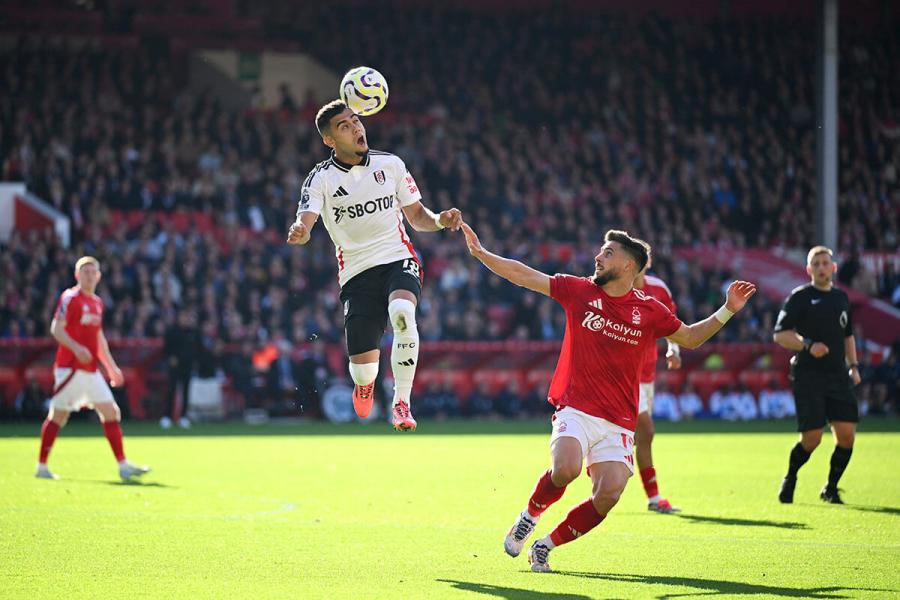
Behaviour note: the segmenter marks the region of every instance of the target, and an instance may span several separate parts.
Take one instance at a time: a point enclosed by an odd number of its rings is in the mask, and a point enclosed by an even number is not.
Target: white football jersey
[[[402,208],[421,200],[421,195],[415,181],[400,158],[390,153],[370,150],[359,165],[349,165],[341,162],[334,156],[316,165],[303,184],[297,213],[312,212],[319,215],[335,246],[341,286],[358,274],[372,267],[410,258],[416,258],[413,246],[405,229]]]

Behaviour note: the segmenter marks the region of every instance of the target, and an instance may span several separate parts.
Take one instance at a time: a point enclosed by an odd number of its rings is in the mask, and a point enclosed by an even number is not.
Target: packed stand
[[[337,72],[371,58],[366,48],[379,47],[379,65],[393,85],[390,109],[368,121],[372,145],[401,154],[416,175],[427,199],[438,206],[456,204],[475,222],[511,244],[566,241],[589,246],[602,228],[614,223],[666,245],[811,246],[814,242],[815,139],[813,79],[816,46],[802,25],[788,20],[754,20],[711,23],[565,14],[491,17],[433,9],[414,10],[397,20],[390,11],[376,11],[359,20],[357,5],[263,5],[271,37],[299,39]],[[25,179],[36,192],[74,216],[78,225],[100,212],[98,205],[136,209],[186,207],[238,215],[255,228],[285,228],[298,182],[325,153],[310,120],[311,107],[286,96],[277,115],[231,114],[208,99],[179,94],[166,53],[51,50],[29,41],[1,56],[7,96],[0,112],[4,179]],[[858,31],[842,27],[841,104],[841,249],[894,252],[898,249],[900,130],[894,108],[898,103],[899,41],[887,32]],[[892,297],[899,281],[892,270],[858,283],[866,291]],[[339,29],[358,44],[334,45],[331,32]]]
[[[367,59],[357,53],[377,41],[393,93],[388,111],[367,121],[370,143],[404,157],[431,208],[459,207],[490,249],[522,259],[545,272],[589,273],[599,238],[608,226],[638,232],[655,246],[654,271],[670,284],[682,319],[690,322],[713,311],[732,272],[708,272],[676,258],[672,248],[684,245],[779,247],[812,245],[815,178],[812,80],[813,42],[793,23],[775,21],[703,25],[652,19],[638,23],[619,17],[573,19],[564,15],[496,18],[426,10],[416,11],[401,23],[378,10],[361,23],[348,8],[330,5],[267,14],[274,36],[298,36],[337,71]],[[169,55],[149,49],[111,52],[25,40],[0,55],[5,96],[0,100],[0,167],[3,180],[17,180],[72,218],[74,247],[66,251],[49,239],[15,239],[0,249],[0,337],[45,336],[56,297],[71,281],[71,266],[79,254],[96,254],[103,262],[108,336],[163,336],[181,308],[197,314],[198,326],[238,352],[241,369],[263,340],[298,345],[312,340],[340,343],[342,325],[332,246],[323,231],[316,232],[310,245],[298,250],[283,245],[285,227],[293,220],[300,181],[326,153],[311,121],[316,105],[296,101],[286,92],[282,105],[271,111],[228,112],[207,96],[193,97],[173,78]],[[898,42],[889,35],[856,32],[842,29],[841,153],[841,249],[896,252],[900,201],[900,126],[896,123]],[[444,234],[412,236],[426,268],[420,330],[425,340],[509,339],[556,340],[563,336],[564,316],[549,299],[523,293],[486,272],[467,256],[462,239]],[[731,341],[769,341],[777,305],[760,296],[719,337]],[[868,278],[862,269],[841,276],[849,283],[900,302],[900,283],[893,270]],[[896,398],[896,377],[872,367],[872,390]],[[361,43],[345,47],[332,44],[329,33],[337,24]],[[254,371],[245,369],[235,380],[252,381]]]

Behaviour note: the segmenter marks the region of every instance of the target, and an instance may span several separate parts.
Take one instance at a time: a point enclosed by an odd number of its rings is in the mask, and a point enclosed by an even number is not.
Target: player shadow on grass
[[[897,516],[900,516],[900,507],[878,506],[872,506],[848,504],[847,507],[851,509],[866,512],[886,514]]]
[[[767,527],[781,528],[786,529],[811,529],[807,524],[798,522],[788,522],[764,520],[718,517],[679,513],[675,516],[679,518],[695,522],[720,524],[725,525]]]
[[[809,501],[810,502],[795,503],[806,508],[814,508],[826,510],[839,510],[844,509],[865,512],[900,516],[900,507],[882,506],[860,505],[849,503],[838,506],[826,503]]]
[[[450,584],[457,589],[513,600],[590,600],[589,596],[578,594],[559,593],[498,586],[480,583],[441,579],[437,579],[436,581]]]
[[[146,488],[178,489],[179,488],[158,482],[145,482],[134,480],[130,481],[106,481],[107,485],[120,486],[128,486]]]
[[[837,599],[851,598],[852,596],[837,593],[846,591],[891,592],[895,593],[899,590],[834,586],[827,586],[807,588],[797,588],[772,586],[735,581],[729,581],[670,576],[642,575],[564,571],[554,571],[557,575],[597,579],[643,585],[653,585],[676,586],[698,588],[696,592],[661,593],[655,597],[660,600],[671,598],[724,594],[735,595],[768,595],[782,597]]]
[[[154,481],[150,482],[143,482],[136,480],[127,481],[117,480],[80,479],[76,479],[66,478],[65,482],[71,482],[95,484],[126,487],[155,488],[166,489],[180,489],[177,487]]]

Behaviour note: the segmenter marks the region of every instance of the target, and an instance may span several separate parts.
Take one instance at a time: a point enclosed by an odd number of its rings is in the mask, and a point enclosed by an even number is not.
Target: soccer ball
[[[367,116],[372,115],[383,109],[386,104],[389,92],[387,83],[383,75],[376,70],[365,66],[350,69],[343,77],[340,87],[340,98],[356,115]]]

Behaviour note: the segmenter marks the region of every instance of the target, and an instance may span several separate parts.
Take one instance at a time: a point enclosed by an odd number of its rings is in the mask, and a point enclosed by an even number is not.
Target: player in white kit
[[[339,99],[322,106],[316,117],[316,125],[325,145],[332,149],[331,157],[315,166],[303,184],[295,222],[290,227],[287,242],[294,245],[304,245],[309,241],[311,229],[320,216],[335,246],[344,312],[350,374],[355,384],[353,402],[357,415],[365,418],[371,410],[380,354],[380,342],[389,318],[393,328],[394,338],[391,359],[395,385],[392,407],[392,423],[396,430],[414,430],[417,425],[410,411],[410,396],[418,358],[419,342],[415,313],[422,284],[422,269],[404,225],[404,216],[416,231],[459,230],[461,213],[456,207],[436,214],[423,206],[417,184],[401,159],[395,155],[369,149],[362,121]]]

